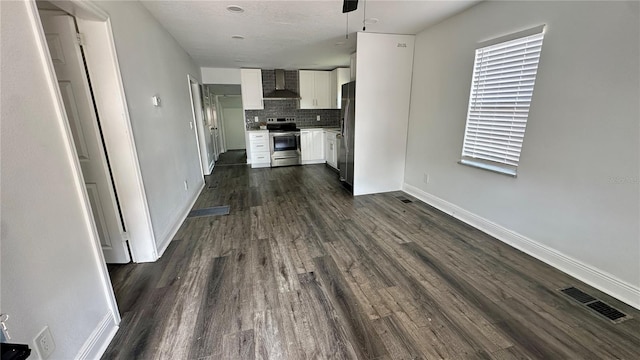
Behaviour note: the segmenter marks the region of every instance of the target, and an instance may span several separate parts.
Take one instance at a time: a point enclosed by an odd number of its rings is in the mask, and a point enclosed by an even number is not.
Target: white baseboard
[[[251,165],[251,168],[267,168],[271,167],[271,163],[255,163]]]
[[[409,184],[405,183],[403,187],[403,191],[448,214],[480,230],[513,247],[550,265],[602,291],[640,310],[640,288],[624,282],[601,270],[565,255],[556,250],[492,222]]]
[[[87,340],[85,342],[75,358],[77,360],[82,360],[86,359],[91,360],[96,359],[100,359],[106,349],[115,335],[118,329],[112,314],[111,313],[107,313],[98,324]]]
[[[315,160],[307,160],[301,161],[302,166],[303,165],[316,164],[322,164],[326,163],[326,161],[322,159],[319,159]]]
[[[163,239],[158,248],[158,259],[162,256],[176,234],[187,217],[193,206],[204,188],[205,184],[203,181],[198,191],[195,192],[193,197],[179,213],[174,217],[175,221],[173,225],[165,234],[162,238]]]

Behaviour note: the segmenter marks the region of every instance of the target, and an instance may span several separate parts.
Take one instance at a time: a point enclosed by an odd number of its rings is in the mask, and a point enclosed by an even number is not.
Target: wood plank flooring
[[[640,313],[600,292],[401,192],[352,197],[340,186],[336,174],[322,164],[268,169],[251,169],[246,166],[216,166],[194,208],[230,205],[230,215],[187,219],[162,258],[157,263],[109,267],[123,320],[117,334],[104,355],[104,359],[524,359],[640,359]],[[616,325],[569,299],[556,290],[573,285],[634,317]],[[399,196],[415,200],[412,204],[399,201]]]
[[[247,157],[246,150],[229,150],[225,153],[221,154],[218,160],[215,164],[215,166],[243,165],[246,165]]]

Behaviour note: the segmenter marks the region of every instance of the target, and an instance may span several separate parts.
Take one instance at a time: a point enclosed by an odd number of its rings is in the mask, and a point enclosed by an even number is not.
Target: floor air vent
[[[629,318],[627,315],[601,301],[593,297],[574,287],[570,287],[559,290],[566,295],[577,301],[610,320],[617,323],[625,320]]]
[[[570,288],[562,289],[561,291],[570,297],[584,304],[591,302],[598,300],[597,299],[589,295],[574,287],[568,287]]]
[[[200,217],[207,216],[224,215],[228,215],[231,208],[227,205],[223,206],[219,206],[193,210],[189,213],[187,217]]]
[[[412,203],[413,201],[404,197],[398,197],[398,200],[402,201],[404,203]]]
[[[627,315],[623,313],[601,301],[597,301],[587,304],[588,307],[601,314],[609,319],[613,321],[617,321],[622,319],[626,317]]]

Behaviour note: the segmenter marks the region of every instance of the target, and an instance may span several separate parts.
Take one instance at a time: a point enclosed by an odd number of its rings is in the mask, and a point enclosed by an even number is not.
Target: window
[[[509,41],[504,38],[494,40],[491,45],[480,47],[476,51],[463,146],[461,164],[469,165],[509,175],[515,176],[518,165],[527,122],[544,34],[544,25],[521,33],[511,35]]]

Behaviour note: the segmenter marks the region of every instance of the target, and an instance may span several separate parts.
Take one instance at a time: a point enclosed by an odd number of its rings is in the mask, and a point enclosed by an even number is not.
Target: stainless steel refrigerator
[[[351,188],[353,187],[354,171],[354,144],[355,122],[355,81],[342,85],[342,103],[341,132],[338,136],[339,142],[338,167],[340,172],[340,180],[345,183]]]

